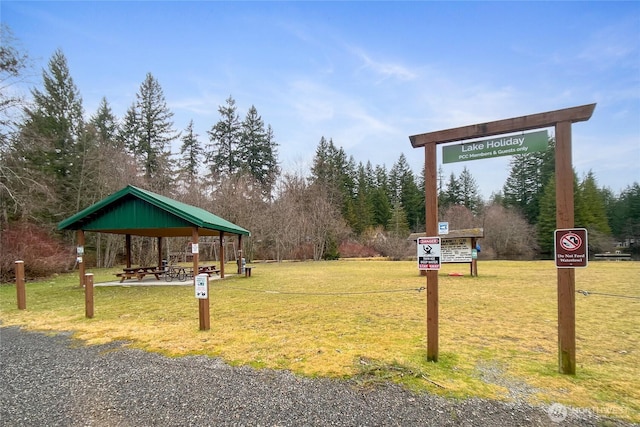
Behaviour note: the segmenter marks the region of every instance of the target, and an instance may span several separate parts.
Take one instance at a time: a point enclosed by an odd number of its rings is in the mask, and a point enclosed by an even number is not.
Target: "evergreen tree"
[[[0,152],[6,147],[9,141],[7,136],[14,131],[14,124],[18,117],[22,106],[25,102],[22,96],[16,91],[10,90],[13,85],[18,83],[27,67],[29,60],[27,54],[21,51],[16,47],[17,43],[10,28],[4,23],[0,23],[0,130]]]
[[[608,236],[611,232],[607,219],[605,202],[597,186],[596,180],[592,171],[589,172],[579,186],[579,191],[581,202],[581,210],[575,212],[576,217],[575,222],[576,226],[588,228],[590,232],[595,231]]]
[[[446,191],[444,172],[442,166],[439,166],[438,170],[437,181],[437,190],[438,194],[437,198],[438,208],[438,217],[443,219],[445,213],[449,207],[448,198]]]
[[[249,110],[244,121],[242,123],[242,133],[238,149],[238,153],[241,163],[241,167],[245,170],[261,185],[263,194],[266,196],[270,195],[272,188],[279,173],[279,168],[277,158],[277,144],[274,139],[273,131],[270,125],[266,130],[261,116],[259,116],[256,108],[253,105]]]
[[[137,100],[136,109],[138,121],[138,129],[137,152],[142,157],[144,176],[151,189],[160,193],[171,194],[173,180],[173,172],[170,161],[170,143],[180,136],[173,128],[173,114],[168,107],[160,84],[149,72],[136,95]]]
[[[96,131],[99,146],[112,146],[118,148],[122,148],[119,143],[118,138],[120,131],[118,121],[106,99],[103,96],[97,111],[90,119],[90,124]]]
[[[462,204],[463,200],[462,191],[460,183],[453,172],[449,175],[449,181],[448,181],[444,195],[444,202],[442,208],[446,209],[447,208],[453,205]]]
[[[120,130],[118,121],[106,99],[103,97],[96,112],[91,116],[87,127],[86,138],[93,141],[88,145],[87,162],[89,169],[86,179],[90,188],[86,193],[92,195],[90,202],[94,203],[120,188],[123,182],[131,183],[131,178],[133,160],[130,155],[123,150],[123,146],[119,138]]]
[[[242,136],[242,124],[240,121],[235,100],[230,96],[226,101],[226,105],[219,107],[218,111],[221,117],[219,121],[208,131],[210,142],[207,148],[208,155],[207,157],[212,177],[229,177],[235,175],[241,168],[241,155],[239,151],[239,147]]]
[[[556,228],[556,185],[555,176],[552,176],[547,183],[539,204],[539,215],[537,223],[538,239],[539,248],[542,253],[553,254],[554,248],[554,231]]]
[[[510,162],[511,168],[510,173],[503,187],[503,203],[505,207],[514,207],[520,210],[525,216],[530,224],[534,224],[537,220],[539,212],[539,203],[546,184],[550,177],[554,174],[555,166],[555,144],[553,138],[549,142],[549,148],[543,152],[538,152],[523,154],[513,155]]]
[[[374,222],[373,215],[374,210],[372,196],[372,184],[370,180],[370,175],[367,174],[367,170],[363,164],[359,162],[357,174],[357,193],[355,205],[355,220],[353,230],[355,233],[360,234],[373,225]],[[368,169],[372,166],[368,163]]]
[[[311,175],[309,179],[312,184],[320,186],[326,190],[329,202],[340,209],[344,219],[351,227],[356,222],[354,208],[356,175],[355,168],[355,162],[353,158],[347,159],[346,154],[342,148],[337,148],[331,139],[328,141],[322,136],[316,151],[311,169]]]
[[[391,169],[389,176],[389,180],[392,196],[393,205],[399,202],[403,207],[411,229],[416,231],[424,227],[424,222],[425,218],[424,211],[424,195],[420,190],[416,182],[414,175],[409,166],[405,156],[401,154],[398,160]]]
[[[407,238],[410,233],[409,225],[405,211],[400,201],[396,201],[393,206],[393,208],[389,222],[387,225],[387,229],[390,235],[393,237],[402,239]]]
[[[9,27],[4,23],[0,23],[0,181],[0,223],[7,222],[10,216],[19,216],[25,212],[30,199],[38,198],[35,193],[35,187],[39,185],[37,177],[33,177],[24,167],[23,160],[11,147],[11,142],[15,137],[16,127],[26,102],[19,92],[12,90],[12,86],[17,85],[22,79],[28,64],[28,55],[20,51]]]
[[[140,123],[135,103],[133,103],[127,110],[117,138],[119,146],[124,148],[138,160],[140,153],[138,146],[140,138]]]
[[[631,245],[633,251],[640,252],[640,184],[635,182],[623,190],[618,198],[612,197],[608,202],[608,216],[613,234],[624,246]]]
[[[177,175],[180,182],[188,189],[197,184],[199,173],[198,169],[204,157],[202,146],[198,138],[199,135],[194,132],[192,119],[185,130],[181,139],[182,143],[180,149],[180,156],[177,163]]]
[[[469,209],[472,213],[477,214],[480,210],[482,206],[482,199],[479,193],[478,185],[468,169],[465,165],[459,177],[458,182],[460,186],[460,191],[462,199],[462,204]]]
[[[379,225],[385,227],[388,225],[391,218],[392,207],[389,196],[389,191],[387,181],[387,172],[384,166],[376,166],[374,171],[373,188],[371,196],[373,212],[373,221],[374,225]]]
[[[557,228],[556,213],[556,185],[555,174],[548,181],[541,198],[539,204],[540,205],[537,225],[539,246],[542,253],[553,253],[554,249],[554,232]],[[574,170],[573,176],[574,218],[574,224],[578,224],[580,220],[580,212],[584,203],[581,197],[576,175]]]
[[[32,89],[33,106],[25,109],[26,119],[22,126],[18,143],[15,147],[21,158],[26,162],[25,167],[39,170],[54,183],[56,196],[60,203],[58,207],[51,207],[56,221],[80,209],[82,196],[81,179],[86,149],[83,138],[84,126],[82,100],[80,94],[71,77],[66,58],[61,50],[57,50],[49,61],[48,69],[43,71],[43,90]]]

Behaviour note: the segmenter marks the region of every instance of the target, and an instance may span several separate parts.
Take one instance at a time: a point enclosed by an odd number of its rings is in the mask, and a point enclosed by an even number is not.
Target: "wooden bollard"
[[[92,273],[86,273],[84,282],[85,286],[85,318],[94,318],[94,299],[93,294],[94,286],[94,279]]]
[[[17,295],[17,306],[19,310],[26,310],[26,293],[25,284],[24,265],[24,261],[20,260],[15,262],[16,283]]]

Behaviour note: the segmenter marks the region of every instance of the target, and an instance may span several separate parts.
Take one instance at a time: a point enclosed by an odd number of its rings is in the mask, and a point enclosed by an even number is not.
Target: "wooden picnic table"
[[[120,283],[124,282],[125,279],[137,278],[138,281],[142,280],[146,275],[154,275],[156,278],[156,280],[160,280],[160,275],[164,274],[164,270],[155,266],[150,267],[141,267],[123,268],[123,273],[116,273],[116,277],[120,277]]]
[[[217,270],[215,265],[211,265],[213,266],[198,266],[199,274],[206,274],[211,277],[211,274],[215,274],[219,275],[220,271],[218,268]]]

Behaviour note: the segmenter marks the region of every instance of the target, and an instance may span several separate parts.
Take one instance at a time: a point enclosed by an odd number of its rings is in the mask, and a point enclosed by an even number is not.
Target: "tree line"
[[[62,50],[55,51],[42,73],[42,85],[31,89],[28,98],[11,89],[28,66],[28,57],[9,42],[0,46],[0,69],[2,85],[0,96],[0,222],[4,231],[14,224],[30,223],[52,231],[57,223],[130,183],[208,210],[250,230],[253,236],[245,241],[244,253],[249,257],[276,259],[301,258],[328,259],[346,255],[382,254],[397,259],[412,254],[412,244],[407,239],[409,233],[425,231],[424,173],[414,174],[402,153],[389,170],[383,165],[357,162],[331,140],[321,136],[308,173],[280,170],[275,133],[252,105],[241,118],[232,95],[218,109],[219,117],[204,137],[195,133],[193,120],[185,129],[176,130],[159,81],[148,72],[123,118],[115,116],[106,98],[102,99],[97,111],[87,116]],[[555,227],[555,201],[553,139],[547,152],[513,156],[510,175],[501,192],[483,201],[475,181],[468,169],[445,178],[441,168],[438,185],[439,217],[453,228],[484,227],[483,253],[498,257],[530,257],[553,250],[552,234]],[[598,187],[592,172],[581,179],[575,178],[576,227],[588,227],[593,250],[613,250],[614,241],[637,242],[640,234],[640,187],[636,182],[618,194],[609,189]],[[121,236],[97,235],[86,245],[94,247],[97,265],[112,266],[122,249]],[[3,25],[3,40],[11,41],[9,29]],[[177,152],[171,152],[171,146],[180,146]],[[63,236],[69,244],[74,236]]]

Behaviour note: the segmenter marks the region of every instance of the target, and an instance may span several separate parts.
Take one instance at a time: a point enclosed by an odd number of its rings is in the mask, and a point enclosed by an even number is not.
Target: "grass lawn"
[[[198,304],[191,286],[160,286],[95,287],[95,318],[84,318],[84,293],[78,286],[77,273],[27,284],[27,310],[17,311],[15,285],[0,285],[0,317],[3,325],[20,325],[27,329],[51,331],[73,330],[76,338],[92,344],[124,339],[133,347],[174,357],[197,354],[219,357],[231,364],[290,370],[301,375],[356,379],[365,385],[386,380],[399,382],[414,390],[461,398],[474,396],[498,399],[524,399],[532,403],[559,403],[592,410],[602,415],[640,422],[640,262],[592,262],[587,269],[576,269],[576,288],[601,293],[576,296],[577,374],[573,376],[558,374],[556,269],[552,261],[479,261],[479,278],[468,277],[468,265],[446,264],[440,272],[440,357],[438,363],[426,362],[426,292],[417,290],[427,283],[418,273],[415,262],[359,260],[349,261],[256,264],[251,278],[233,276],[210,282],[211,331],[198,331]],[[96,282],[112,280],[115,270],[93,270]],[[464,272],[466,277],[448,277],[449,272]],[[637,297],[627,298],[599,294],[611,294]]]

